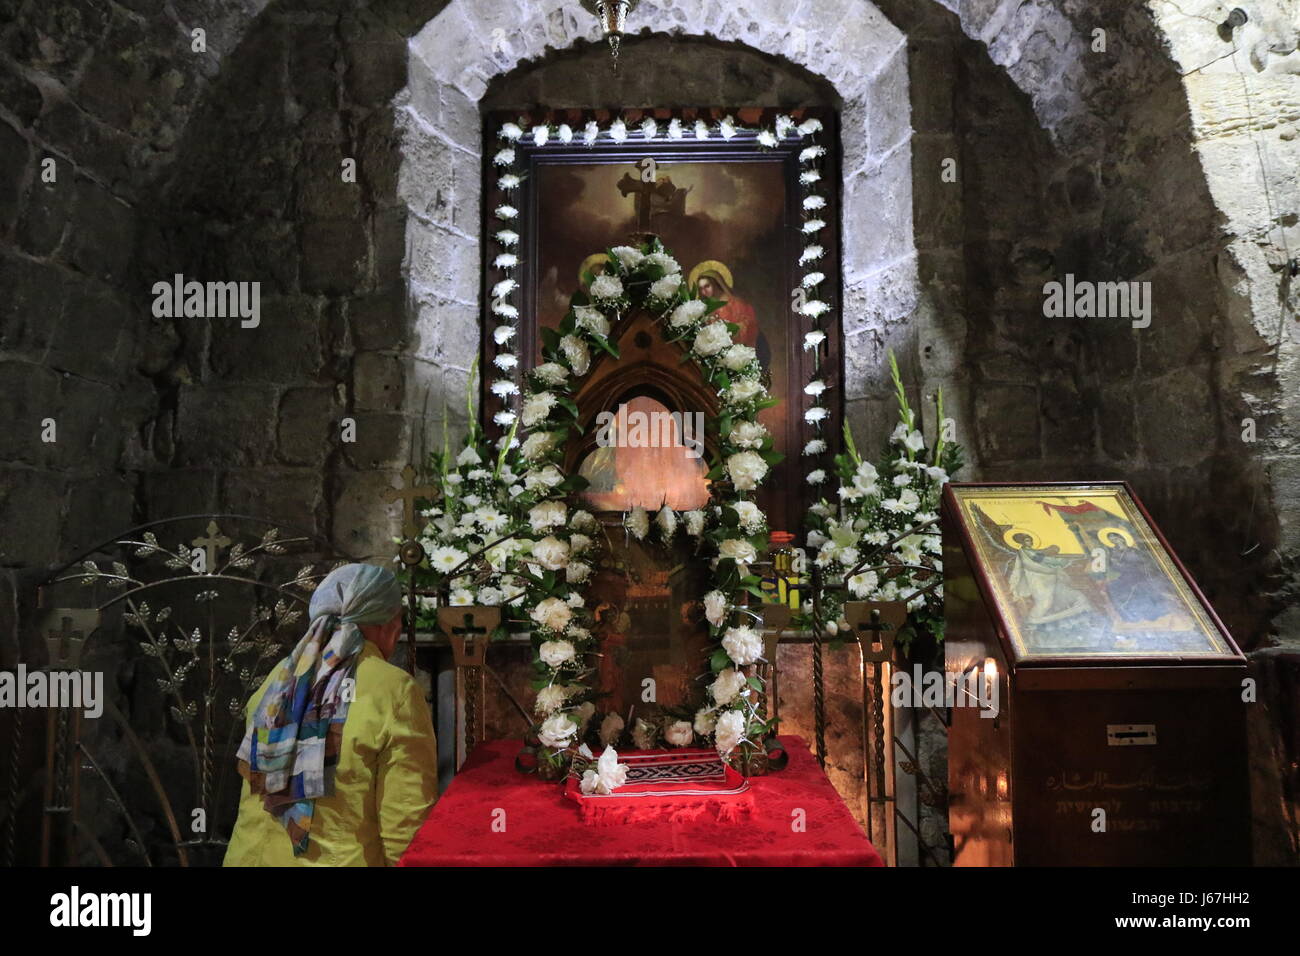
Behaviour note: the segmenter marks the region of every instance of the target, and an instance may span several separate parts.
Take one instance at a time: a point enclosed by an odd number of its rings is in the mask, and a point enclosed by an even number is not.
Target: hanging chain
[[[11,756],[9,782],[7,827],[5,841],[5,867],[14,866],[17,816],[20,801],[19,796],[19,773],[22,748],[22,734],[23,708],[13,708],[13,730],[11,744]]]

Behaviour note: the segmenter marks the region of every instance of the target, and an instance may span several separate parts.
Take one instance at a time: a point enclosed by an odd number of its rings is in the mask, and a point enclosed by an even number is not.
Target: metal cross
[[[413,465],[407,464],[402,471],[403,482],[405,487],[400,489],[392,488],[386,489],[383,496],[386,501],[402,500],[404,515],[403,532],[406,538],[414,540],[421,526],[416,522],[415,511],[415,502],[417,498],[436,499],[438,495],[437,489],[431,486],[415,486],[416,470]]]
[[[100,612],[94,609],[58,608],[45,612],[45,621],[50,624],[59,621],[62,626],[58,629],[46,629],[46,641],[50,669],[65,668],[75,669],[80,666],[81,650],[86,638],[86,634],[99,626]]]
[[[206,537],[202,536],[193,539],[192,544],[205,550],[205,571],[210,574],[215,572],[218,549],[224,548],[230,545],[233,541],[220,533],[217,523],[213,520],[208,523],[206,531]]]

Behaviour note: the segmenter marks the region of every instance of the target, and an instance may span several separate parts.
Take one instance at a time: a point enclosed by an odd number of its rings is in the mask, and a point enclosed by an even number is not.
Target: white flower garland
[[[545,363],[532,371],[520,389],[518,356],[502,350],[493,361],[502,374],[488,388],[503,404],[492,420],[507,425],[522,417],[525,486],[541,496],[535,508],[553,509],[554,534],[534,545],[533,554],[544,566],[524,602],[536,626],[535,683],[542,745],[557,753],[580,739],[595,712],[581,659],[593,646],[582,588],[591,570],[572,538],[589,540],[586,511],[567,516],[565,498],[582,480],[562,475],[558,462],[578,411],[572,400],[573,380],[587,374],[595,350],[613,351],[607,340],[611,326],[632,305],[645,306],[661,318],[668,338],[688,344],[690,356],[719,391],[721,460],[709,474],[710,480],[728,479],[728,491],[709,509],[678,514],[665,507],[656,514],[653,526],[662,541],[670,541],[679,529],[714,548],[715,587],[704,600],[710,631],[719,644],[709,661],[715,677],[692,727],[694,734],[712,738],[724,756],[743,743],[759,747],[770,726],[761,719],[756,699],[762,684],[741,670],[761,659],[760,617],[746,608],[746,594],[759,594],[758,578],[748,572],[766,544],[767,519],[751,498],[778,457],[757,413],[774,403],[759,379],[761,370],[752,349],[731,341],[732,328],[706,319],[720,304],[690,298],[676,262],[658,243],[642,248],[614,247],[605,274],[592,279],[588,301],[575,303],[558,330],[543,330]],[[818,298],[823,274],[813,270],[825,252],[815,239],[825,227],[826,197],[817,191],[825,149],[815,142],[821,121],[778,115],[772,127],[756,131],[757,148],[772,149],[790,137],[811,141],[800,151],[804,245],[797,263],[807,269],[800,283],[800,312],[813,324],[803,347],[814,351],[816,375],[806,390],[813,402],[804,419],[817,428],[828,415],[820,373],[826,336],[820,325],[831,305]],[[506,201],[493,209],[502,226],[494,235],[502,250],[492,261],[500,276],[493,284],[490,309],[497,322],[493,341],[504,348],[517,337],[518,307],[511,300],[517,290],[518,207]],[[492,159],[501,172],[497,184],[509,197],[523,182],[515,143],[524,138],[539,148],[553,139],[566,144],[576,135],[570,126],[503,124],[498,135],[506,143]],[[618,144],[632,136],[626,121],[616,116],[604,130],[592,119],[582,129],[582,143],[593,147],[603,135]],[[632,733],[638,744],[653,745],[660,730],[672,743],[689,742],[679,720],[656,730],[639,720]],[[713,126],[698,118],[689,132],[699,141],[718,135],[730,141],[741,128],[730,115]],[[644,540],[653,525],[648,514],[637,508],[625,519],[629,532]],[[599,733],[607,744],[623,730],[620,716],[607,715]],[[647,116],[634,128],[648,142],[660,134],[659,123]],[[676,116],[662,130],[669,139],[680,140],[689,133]],[[566,598],[554,593],[560,570],[571,588]],[[575,560],[587,570],[570,574]],[[517,442],[512,433],[500,441]]]

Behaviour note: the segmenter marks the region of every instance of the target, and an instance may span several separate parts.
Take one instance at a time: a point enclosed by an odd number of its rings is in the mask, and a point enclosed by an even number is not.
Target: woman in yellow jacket
[[[310,602],[311,625],[294,650],[276,666],[249,703],[247,732],[239,751],[240,773],[244,778],[238,816],[224,862],[226,866],[395,866],[437,797],[437,753],[431,717],[421,689],[407,673],[388,663],[401,629],[401,591],[390,570],[355,563],[335,570],[322,581]]]

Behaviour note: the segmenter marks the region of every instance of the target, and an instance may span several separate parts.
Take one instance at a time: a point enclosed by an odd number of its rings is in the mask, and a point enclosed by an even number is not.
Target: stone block
[[[322,330],[324,323],[315,300],[303,297],[274,297],[261,300],[260,321],[256,327],[244,328],[238,318],[212,319],[210,359],[213,370],[223,381],[276,382],[286,384],[310,381],[320,374],[323,365]]]
[[[70,481],[67,489],[66,518],[62,528],[60,553],[64,560],[98,545],[136,524],[134,476],[108,473],[87,478]]]
[[[154,521],[194,514],[208,513],[218,510],[216,495],[218,473],[214,470],[204,469],[170,468],[164,471],[146,472],[140,475],[141,498],[144,508],[143,520]]]
[[[17,130],[5,123],[0,123],[0,235],[6,234],[17,220],[22,191],[31,154],[31,149],[27,141]]]
[[[361,470],[401,465],[407,461],[411,424],[405,415],[395,412],[359,412],[354,416],[356,420],[355,443],[345,443],[340,446],[349,464]]]
[[[13,361],[0,361],[0,421],[5,424],[0,430],[0,460],[19,462],[31,465],[43,464],[49,456],[50,446],[42,442],[43,420],[51,417],[56,421],[55,436],[59,437],[58,423],[59,413],[59,376],[50,369],[37,365]]]
[[[895,151],[875,169],[852,176],[846,184],[844,193],[843,236],[845,254],[844,273],[850,279],[862,274],[868,274],[914,251],[912,211],[911,150],[905,147]]]
[[[408,253],[406,259],[408,277],[418,293],[421,287],[438,290],[439,294],[458,301],[471,302],[477,299],[479,272],[479,245],[474,240],[416,220],[410,220],[407,231]]]
[[[0,471],[0,525],[5,532],[0,538],[0,566],[43,566],[53,564],[59,557],[58,544],[63,512],[66,480],[61,474],[8,467]]]
[[[359,350],[397,350],[405,347],[411,336],[410,322],[408,318],[406,294],[400,287],[385,292],[350,301],[348,309],[349,323],[353,342]]]
[[[288,463],[298,465],[321,465],[338,443],[341,411],[333,388],[297,388],[286,391],[280,402],[277,429],[277,443],[280,458]]]
[[[277,389],[268,385],[247,384],[238,386],[182,386],[179,393],[177,415],[177,463],[184,467],[207,466],[230,467],[264,464],[270,460],[275,434],[274,410],[277,406]]]
[[[408,362],[397,356],[374,352],[362,352],[355,357],[353,368],[353,393],[355,405],[358,410],[396,411],[401,409],[405,393],[406,374]]]
[[[338,219],[359,218],[362,206],[362,157],[348,157],[338,145],[325,143],[306,143],[303,147],[300,163],[296,173],[298,184],[297,212],[300,217],[306,219]],[[344,182],[343,177],[343,162],[345,158],[357,159],[357,182]]]
[[[358,560],[372,559],[391,567],[398,548],[393,539],[399,536],[402,519],[402,503],[386,501],[383,496],[386,491],[400,486],[400,472],[395,469],[390,471],[342,471],[337,476],[335,484],[337,489],[333,500],[332,541],[340,552]]]
[[[977,436],[977,445],[982,459],[991,462],[1024,461],[1041,458],[1041,429],[1038,389],[1025,385],[998,385],[984,387],[976,393],[975,401]]]
[[[22,248],[33,256],[44,257],[53,254],[58,248],[73,219],[76,191],[75,183],[68,178],[52,183],[41,183],[38,166],[28,189],[21,216],[17,225],[16,237]]]
[[[1157,379],[1148,380],[1137,396],[1136,416],[1141,443],[1146,460],[1152,464],[1190,463],[1203,459],[1214,450],[1214,446],[1223,429],[1230,427],[1239,436],[1239,422],[1227,422],[1220,413],[1211,386],[1213,371],[1211,366],[1202,365],[1174,371]]]
[[[300,279],[303,290],[311,293],[340,294],[357,291],[365,286],[369,271],[369,243],[363,223],[355,219],[310,221],[302,226]]]
[[[80,177],[76,183],[76,204],[69,234],[69,258],[73,265],[90,276],[117,283],[123,281],[132,256],[136,218],[131,208],[96,183]]]
[[[397,197],[424,220],[445,224],[449,222],[454,194],[452,156],[454,149],[408,111],[401,119],[401,166],[396,183]],[[398,150],[391,148],[391,155],[398,155]]]
[[[135,322],[135,317],[121,295],[96,282],[76,279],[72,283],[47,359],[52,367],[102,381],[111,381],[120,378],[122,370],[118,362],[119,350],[124,334]]]
[[[958,160],[959,146],[955,137],[947,134],[919,134],[912,139],[913,161],[913,182],[915,217],[915,241],[918,248],[941,248],[960,244],[963,238],[964,218],[964,187],[958,163],[956,182],[951,182],[944,179],[945,160]]]
[[[408,52],[405,43],[396,39],[387,41],[350,43],[345,49],[347,68],[345,79],[348,98],[364,106],[380,106],[390,101],[406,84]]]
[[[244,514],[280,523],[312,535],[319,533],[318,515],[323,499],[324,474],[318,469],[258,469],[232,471],[222,481],[218,499],[218,509],[236,514]]]
[[[15,255],[0,255],[0,289],[6,290],[0,297],[0,350],[37,357],[42,356],[54,337],[60,318],[68,287],[67,274],[56,267]]]

